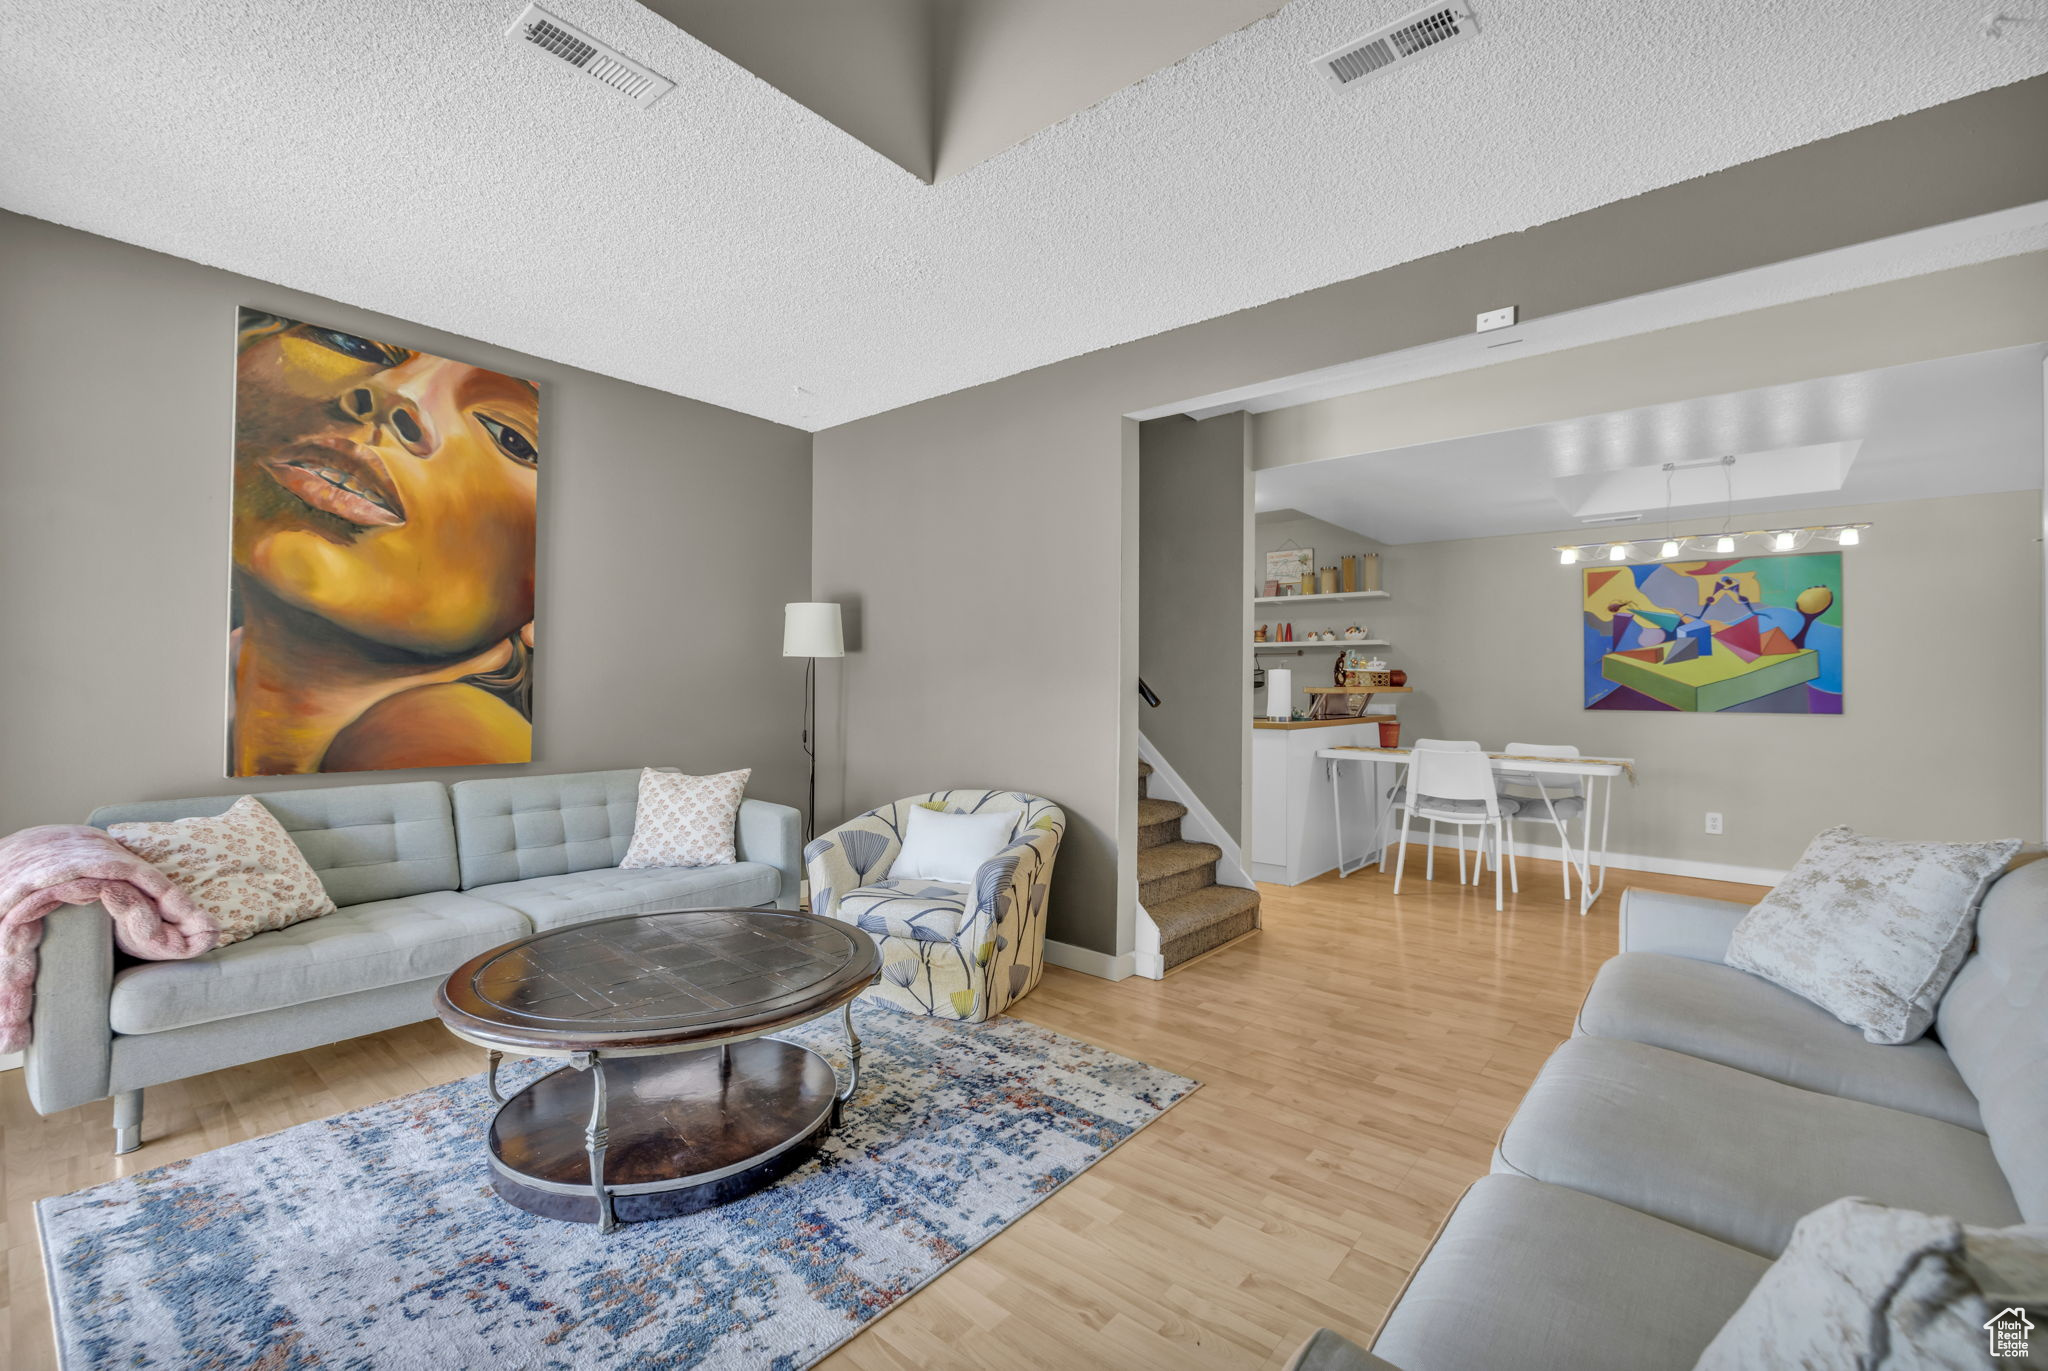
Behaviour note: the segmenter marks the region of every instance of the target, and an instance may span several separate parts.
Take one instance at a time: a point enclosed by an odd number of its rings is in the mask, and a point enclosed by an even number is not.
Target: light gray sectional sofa
[[[797,906],[802,872],[800,814],[787,806],[746,799],[738,812],[736,864],[702,868],[618,869],[633,832],[640,770],[623,770],[547,776],[347,786],[275,792],[258,796],[291,834],[339,908],[336,912],[181,961],[133,961],[116,954],[106,914],[98,905],[57,910],[46,920],[25,1073],[30,1100],[43,1114],[114,1096],[117,1152],[138,1147],[145,1087],[432,1017],[434,990],[448,973],[475,954],[536,931],[660,907]],[[238,797],[222,796],[104,806],[89,817],[94,826],[219,814]]]
[[[1797,1219],[1848,1194],[1991,1227],[2048,1222],[2048,860],[2009,871],[1982,900],[1977,946],[1941,1002],[1935,1036],[1907,1046],[1879,1046],[1808,1002],[1721,961],[1742,905],[1631,889],[1621,906],[1622,953],[1603,966],[1581,1009],[1576,1032],[1547,1062],[1497,1146],[1494,1168],[1462,1197],[1367,1352],[1324,1330],[1296,1358],[1301,1371],[1655,1371],[1690,1367],[1784,1246]]]

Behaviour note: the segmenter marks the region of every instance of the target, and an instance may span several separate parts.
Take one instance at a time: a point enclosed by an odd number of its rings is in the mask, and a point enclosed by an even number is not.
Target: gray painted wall
[[[1140,425],[1140,495],[1139,673],[1161,697],[1160,707],[1140,709],[1139,727],[1224,828],[1241,842],[1246,789],[1246,721],[1250,714],[1246,574],[1250,473],[1248,415],[1238,412],[1198,422],[1180,416]]]
[[[845,661],[837,704],[848,720],[826,817],[939,784],[1013,784],[1058,799],[1072,819],[1049,914],[1052,937],[1108,954],[1124,950],[1135,895],[1118,858],[1135,843],[1135,731],[1123,724],[1135,689],[1138,624],[1125,610],[1121,539],[1135,535],[1124,415],[1188,397],[1463,334],[1478,311],[1511,299],[1531,318],[2048,198],[2048,160],[2038,156],[2038,129],[2048,125],[2048,78],[2035,78],[1534,228],[837,427],[815,435],[814,568],[819,596],[858,602],[865,648]]]
[[[754,766],[752,795],[800,804],[805,780],[798,738],[802,666],[779,658],[781,604],[809,598],[810,437],[793,429],[31,219],[0,213],[0,334],[8,343],[0,378],[0,586],[0,832],[35,823],[80,821],[93,806],[111,801],[400,779],[557,772],[664,762],[702,771]],[[523,767],[223,781],[234,308],[242,303],[483,364],[539,381],[543,395],[535,764]]]
[[[2041,508],[2039,492],[2024,492],[1785,512],[1771,520],[1796,524],[1874,521],[1865,543],[1843,552],[1845,711],[1840,717],[1587,711],[1582,706],[1579,568],[1557,564],[1554,533],[1412,544],[1395,547],[1405,621],[1389,658],[1412,674],[1401,717],[1410,736],[1474,739],[1491,748],[1511,743],[1572,743],[1587,753],[1637,758],[1640,783],[1617,786],[1611,845],[1616,852],[1774,869],[1790,867],[1814,832],[1837,823],[1882,836],[1955,840],[2042,836],[2043,642]],[[1703,833],[1709,809],[1725,814],[1724,835]]]

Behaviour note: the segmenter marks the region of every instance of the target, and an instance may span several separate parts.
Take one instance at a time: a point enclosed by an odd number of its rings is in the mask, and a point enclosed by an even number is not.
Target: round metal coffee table
[[[837,1124],[859,1081],[861,1048],[851,1020],[851,1001],[880,974],[881,956],[872,937],[850,925],[790,911],[754,908],[655,912],[606,919],[545,932],[485,952],[454,971],[437,996],[437,1012],[452,1033],[487,1050],[490,1097],[500,1105],[487,1133],[494,1188],[502,1198],[535,1214],[600,1226],[672,1217],[733,1200],[792,1171]],[[843,1015],[852,1072],[843,1091],[830,1063],[813,1051],[764,1036],[837,1011]],[[498,1069],[504,1054],[565,1059],[568,1064],[505,1098],[498,1089]]]

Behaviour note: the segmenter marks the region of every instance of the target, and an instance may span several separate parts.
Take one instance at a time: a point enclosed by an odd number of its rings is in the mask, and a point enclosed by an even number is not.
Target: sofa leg
[[[122,1155],[134,1152],[142,1146],[141,1126],[144,1107],[144,1090],[137,1089],[118,1093],[113,1098],[114,1103],[115,1155]]]

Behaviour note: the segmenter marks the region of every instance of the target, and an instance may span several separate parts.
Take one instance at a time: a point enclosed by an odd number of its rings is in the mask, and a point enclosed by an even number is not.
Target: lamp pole
[[[793,602],[785,605],[784,657],[805,657],[806,665],[802,743],[809,769],[803,836],[806,846],[815,835],[816,789],[816,663],[818,658],[845,656],[840,606],[833,602]]]

